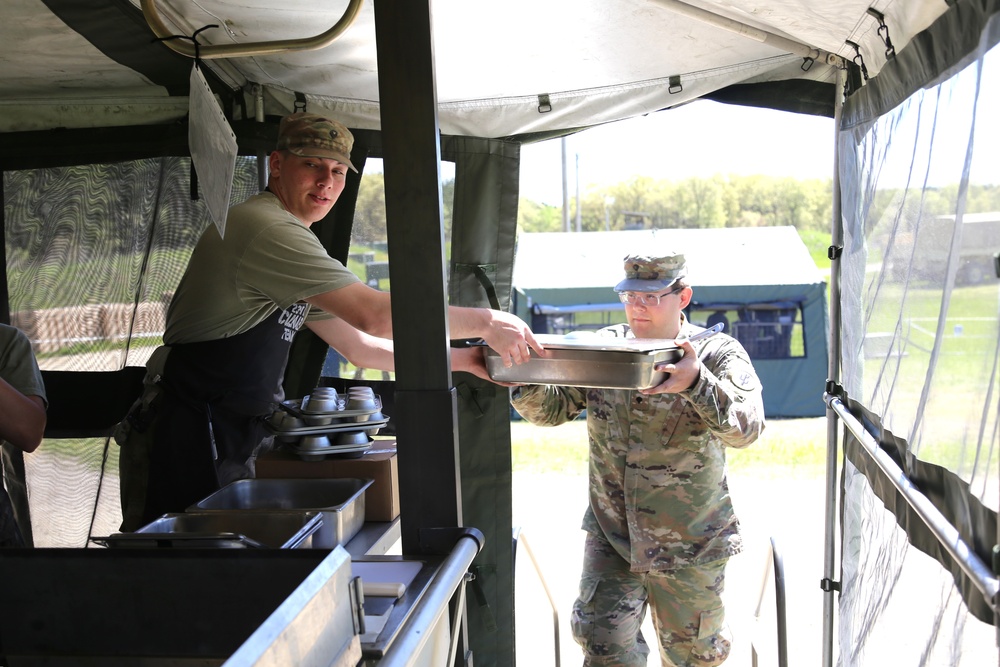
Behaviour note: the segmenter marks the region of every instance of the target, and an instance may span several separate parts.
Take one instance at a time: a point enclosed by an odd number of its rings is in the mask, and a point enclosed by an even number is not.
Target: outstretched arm
[[[506,366],[523,363],[529,360],[531,347],[541,354],[544,348],[537,342],[530,329],[520,318],[508,312],[483,308],[449,306],[449,335],[453,338],[481,338],[498,353]],[[381,338],[391,338],[393,334],[390,297],[389,293],[376,290],[362,283],[355,283],[345,287],[316,295],[307,299],[308,303],[336,316],[361,332]]]
[[[500,355],[505,367],[529,361],[531,347],[541,354],[545,353],[543,347],[535,338],[527,324],[517,316],[507,312],[492,309],[449,306],[450,334],[455,338],[481,338]]]
[[[356,329],[342,319],[335,318],[310,322],[306,325],[356,367],[390,371],[394,370],[393,344],[391,340],[372,336]],[[471,373],[485,380],[490,380],[481,348],[451,348],[452,370]]]

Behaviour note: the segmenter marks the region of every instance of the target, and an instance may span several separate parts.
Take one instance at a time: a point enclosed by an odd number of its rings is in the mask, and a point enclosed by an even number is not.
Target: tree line
[[[829,229],[832,212],[832,179],[801,180],[763,176],[717,176],[709,178],[694,177],[678,181],[660,180],[639,176],[611,186],[589,187],[577,202],[570,201],[569,230],[577,230],[577,209],[579,205],[579,227],[581,231],[620,230],[638,227],[651,228],[708,228],[791,225],[804,230]],[[522,230],[533,232],[561,231],[563,227],[562,206],[548,206],[522,200],[519,215],[519,225]]]
[[[713,228],[763,226],[794,226],[801,232],[828,232],[831,228],[833,179],[801,179],[764,176],[720,176],[708,178],[694,177],[678,181],[636,177],[614,185],[588,187],[578,200],[570,198],[569,231],[576,231],[578,206],[581,231],[621,230],[635,228]],[[354,239],[361,244],[369,239],[384,240],[385,220],[383,174],[373,172],[362,179],[355,215]],[[517,223],[522,232],[563,232],[562,207],[520,198]],[[958,185],[926,190],[918,202],[911,202],[927,216],[954,214]],[[966,202],[966,213],[1000,211],[1000,185],[969,185]],[[442,184],[446,236],[451,226],[453,180]],[[901,192],[897,190],[883,190],[876,193],[873,204],[876,209],[885,209],[897,202]]]
[[[757,175],[753,176],[717,176],[710,178],[694,177],[678,181],[658,180],[640,176],[612,186],[588,188],[577,203],[576,198],[570,200],[569,231],[577,230],[577,209],[578,205],[580,231],[623,230],[641,226],[645,228],[712,228],[766,226],[792,226],[803,232],[831,230],[833,179],[796,179]],[[521,198],[519,209],[519,229],[528,232],[548,232],[563,231],[562,206],[545,205]],[[958,193],[958,185],[926,190],[917,204],[924,216],[954,214]],[[966,213],[1000,211],[1000,185],[970,185],[966,201]],[[899,199],[901,191],[886,189],[876,193],[873,204],[876,209],[886,209]]]

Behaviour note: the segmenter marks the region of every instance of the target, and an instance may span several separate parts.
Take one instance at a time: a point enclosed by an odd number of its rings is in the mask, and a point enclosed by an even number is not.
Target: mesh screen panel
[[[166,306],[182,274],[197,238],[211,223],[202,201],[192,198],[189,158],[161,158],[126,162],[7,172],[3,173],[4,215],[11,323],[27,333],[41,368],[45,370],[112,371],[129,366],[142,366],[162,337]],[[46,439],[34,453],[24,455],[33,542],[36,547],[87,547],[89,536],[115,533],[121,520],[118,490],[118,447],[110,438]],[[238,158],[231,203],[239,203],[259,190],[255,158]],[[102,396],[87,394],[71,398],[99,408]]]
[[[940,465],[968,485],[968,495],[995,512],[1000,504],[998,394],[1000,285],[992,268],[992,255],[1000,250],[1000,212],[982,197],[1000,182],[1000,168],[990,136],[1000,111],[1000,50],[985,41],[976,60],[950,77],[918,90],[886,113],[840,131],[845,234],[843,260],[841,322],[844,385],[848,395],[882,418],[882,425],[905,442],[908,469],[917,461]],[[871,480],[849,462],[844,467],[842,591],[838,626],[841,665],[997,665],[996,629],[970,615],[948,570],[911,544],[912,538],[896,521],[906,507],[887,507],[874,495]]]

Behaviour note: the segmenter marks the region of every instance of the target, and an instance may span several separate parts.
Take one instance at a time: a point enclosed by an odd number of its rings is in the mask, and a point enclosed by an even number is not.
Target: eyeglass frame
[[[657,294],[628,291],[622,291],[617,293],[621,302],[627,305],[633,305],[640,304],[645,307],[654,307],[659,306],[662,299],[668,296],[682,292],[686,287],[680,286],[662,294]],[[628,300],[631,294],[632,299]]]

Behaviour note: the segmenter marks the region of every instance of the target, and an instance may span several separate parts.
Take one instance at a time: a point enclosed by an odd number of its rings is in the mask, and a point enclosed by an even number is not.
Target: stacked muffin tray
[[[302,398],[286,400],[265,421],[265,428],[273,434],[279,443],[305,461],[319,461],[331,456],[348,457],[360,456],[371,447],[372,439],[388,422],[389,418],[381,413],[381,397],[374,395],[374,407],[357,409],[349,407],[344,399],[336,399],[336,409],[321,410],[309,410],[310,395]]]

